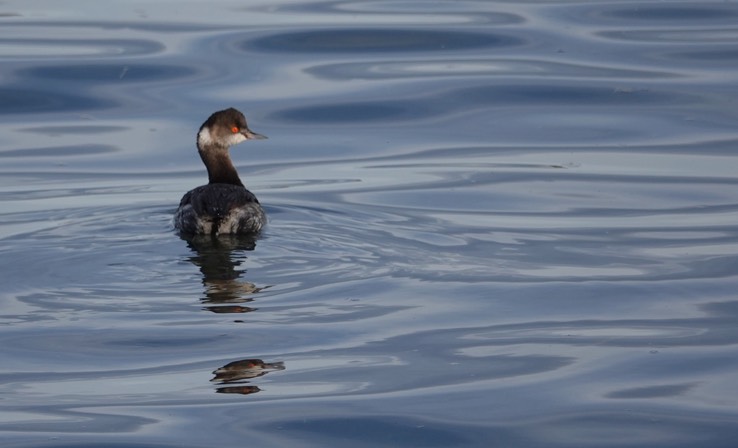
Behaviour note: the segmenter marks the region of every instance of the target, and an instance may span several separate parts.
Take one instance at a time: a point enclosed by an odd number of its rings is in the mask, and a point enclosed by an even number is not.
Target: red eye
[[[239,132],[239,127],[235,126],[234,125],[231,129],[231,130],[234,134]]]

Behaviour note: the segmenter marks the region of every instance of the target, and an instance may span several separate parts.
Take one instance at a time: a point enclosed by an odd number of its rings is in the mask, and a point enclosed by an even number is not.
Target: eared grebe
[[[174,226],[181,234],[246,234],[259,232],[266,222],[266,216],[255,195],[244,187],[230,158],[229,151],[230,146],[252,139],[265,139],[265,136],[252,132],[248,127],[244,115],[233,107],[212,114],[201,127],[197,135],[197,147],[201,158],[207,169],[209,181],[207,185],[200,186],[189,191],[183,197],[173,219]]]

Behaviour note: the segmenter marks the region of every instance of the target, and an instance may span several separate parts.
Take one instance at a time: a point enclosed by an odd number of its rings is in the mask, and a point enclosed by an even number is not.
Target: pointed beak
[[[246,128],[241,131],[241,133],[245,138],[250,140],[251,139],[256,140],[267,139],[267,137],[263,135],[253,132],[250,129]]]

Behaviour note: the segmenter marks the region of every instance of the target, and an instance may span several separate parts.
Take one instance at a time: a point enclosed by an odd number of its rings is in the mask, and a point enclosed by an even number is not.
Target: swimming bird
[[[245,188],[230,158],[229,148],[246,140],[265,139],[267,138],[250,130],[243,114],[233,107],[213,113],[201,126],[197,135],[197,146],[199,154],[208,171],[208,184],[197,187],[187,192],[182,198],[173,219],[174,226],[182,234],[188,235],[203,234],[251,234],[258,233],[266,223],[266,215],[254,194]]]

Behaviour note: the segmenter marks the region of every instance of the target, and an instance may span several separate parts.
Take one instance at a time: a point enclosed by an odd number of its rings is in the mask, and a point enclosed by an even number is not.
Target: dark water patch
[[[457,146],[424,148],[412,148],[403,153],[399,152],[394,154],[369,157],[359,157],[351,159],[368,166],[381,165],[396,166],[406,163],[426,164],[436,162],[447,165],[452,161],[463,164],[464,159],[482,158],[495,155],[500,157],[564,152],[583,153],[589,153],[592,149],[591,145],[572,142],[568,143],[554,143],[536,146],[532,145],[517,146],[513,147],[503,144],[494,144],[475,146]],[[681,141],[674,143],[653,144],[649,145],[639,144],[630,145],[625,148],[621,145],[604,143],[598,146],[598,152],[604,154],[618,154],[623,153],[623,157],[627,157],[626,153],[644,155],[691,155],[695,146],[700,148],[700,154],[707,156],[724,156],[731,157],[735,148],[738,144],[738,139]],[[575,168],[580,165],[573,164],[528,164],[523,165],[529,168]],[[495,162],[491,160],[481,166],[504,168],[514,166],[507,162]],[[701,181],[710,182],[710,176],[701,178]],[[723,177],[725,181],[732,182],[733,178]],[[344,161],[334,161],[339,164]]]
[[[0,149],[0,157],[61,157],[84,156],[106,154],[112,153],[120,151],[119,147],[108,145],[87,144],[89,145],[58,146],[52,147],[32,148],[28,148],[8,150],[4,150]]]
[[[132,337],[129,339],[121,339],[111,340],[104,345],[114,350],[122,348],[121,352],[127,349],[136,350],[136,349],[145,350],[152,350],[156,351],[168,348],[175,350],[182,347],[189,347],[194,348],[198,346],[207,345],[211,342],[201,337],[192,337],[188,338],[181,335],[174,337],[164,337],[159,335],[148,338],[138,337]]]
[[[651,398],[674,397],[684,395],[697,386],[697,384],[689,383],[691,384],[673,384],[665,385],[645,386],[629,389],[625,389],[612,392],[606,395],[607,398],[624,399],[646,399]]]
[[[103,134],[124,131],[131,128],[124,126],[94,125],[73,125],[55,126],[41,126],[24,128],[18,129],[18,131],[51,136],[72,135],[88,135]]]
[[[651,2],[631,3],[622,3],[574,5],[568,5],[551,10],[556,16],[560,16],[564,22],[569,23],[581,21],[591,24],[609,25],[620,24],[630,27],[652,26],[656,27],[665,26],[719,26],[733,23],[738,16],[738,10],[727,3],[693,2],[678,2],[669,1],[658,3]]]
[[[181,78],[190,77],[198,72],[193,67],[165,65],[123,64],[88,64],[82,65],[64,64],[49,66],[38,66],[20,70],[17,74],[26,79],[45,81],[59,81],[81,83],[87,85],[91,82],[101,83],[170,81]]]
[[[714,316],[721,316],[727,319],[732,319],[738,321],[738,301],[722,301],[720,302],[714,302],[703,304],[700,308],[707,313]]]
[[[606,10],[600,13],[601,17],[624,19],[631,22],[640,20],[652,22],[698,22],[713,21],[722,22],[738,17],[738,11],[734,8],[717,3],[706,3],[698,5],[692,4],[684,4],[680,2],[666,2],[660,6],[652,3],[620,5],[618,9]]]
[[[186,443],[186,441],[180,441],[173,443],[150,443],[122,442],[116,441],[119,437],[113,436],[111,439],[104,442],[88,442],[85,437],[81,437],[78,441],[69,441],[69,439],[75,439],[76,437],[65,436],[63,441],[58,441],[32,442],[28,443],[18,442],[12,442],[5,447],[10,448],[204,448],[204,445]],[[155,419],[144,422],[150,424],[158,423]],[[97,438],[105,437],[102,434],[98,433]],[[57,438],[55,437],[48,437],[51,439]]]
[[[416,119],[427,116],[429,111],[419,107],[410,101],[403,102],[399,101],[393,102],[384,101],[382,102],[363,102],[348,104],[342,104],[311,106],[286,109],[273,114],[269,119],[307,123],[357,123],[366,124],[372,122],[390,121]]]
[[[84,331],[66,330],[48,332],[42,335],[24,337],[2,336],[3,342],[14,345],[5,347],[4,352],[11,353],[18,362],[26,365],[35,372],[28,379],[52,381],[56,374],[66,381],[80,381],[89,380],[95,372],[107,378],[117,375],[140,376],[150,373],[170,373],[203,370],[197,374],[204,379],[202,385],[207,385],[212,371],[224,364],[223,357],[238,351],[237,346],[241,342],[241,354],[266,340],[256,332],[242,329],[235,334],[213,331],[211,315],[193,307],[189,317],[201,316],[198,327],[202,330],[200,335],[189,325],[170,325],[168,330],[163,308],[156,316],[142,314],[150,324],[161,318],[161,325],[142,325],[110,332],[88,329]],[[55,310],[61,321],[94,323],[95,314],[71,313],[62,305]],[[38,371],[33,369],[34,359],[50,360],[60,353],[66,354],[63,360],[57,360],[54,371]],[[130,319],[134,317],[123,310],[116,312],[120,318]],[[46,321],[38,320],[20,325],[49,325]],[[117,304],[109,300],[108,309],[113,313]],[[244,336],[250,338],[249,347],[243,347]],[[14,374],[16,381],[24,378],[23,372]],[[165,304],[173,312],[175,303]],[[220,344],[224,345],[222,349],[213,350]],[[182,358],[182,352],[186,352],[187,356]]]
[[[532,439],[543,447],[560,446],[564,447],[581,446],[609,446],[625,447],[648,446],[652,448],[686,448],[701,445],[719,448],[728,448],[734,445],[733,441],[738,435],[735,425],[730,423],[730,416],[711,412],[687,412],[676,409],[651,408],[625,411],[594,409],[590,409],[586,412],[574,412],[547,416],[531,424],[524,424],[522,429],[528,432],[528,440]],[[604,444],[603,437],[613,437],[612,443]]]
[[[56,198],[60,199],[67,198],[71,196],[82,195],[87,196],[91,201],[94,196],[110,196],[119,195],[123,196],[137,193],[145,192],[147,188],[140,186],[121,186],[99,187],[77,186],[75,187],[27,190],[21,189],[4,194],[8,201],[19,201],[39,199],[47,199]]]
[[[447,15],[456,12],[473,12],[482,15],[486,13],[493,13],[502,17],[510,18],[509,23],[517,23],[525,20],[521,15],[503,12],[493,7],[489,7],[481,2],[464,0],[455,2],[438,4],[431,0],[374,0],[370,1],[344,0],[327,2],[332,10],[339,12],[348,12],[354,14],[367,12],[393,14],[414,13],[421,13],[437,15]]]
[[[110,109],[116,107],[118,103],[108,98],[87,96],[80,93],[64,93],[59,90],[34,90],[21,88],[3,87],[0,91],[0,115],[9,115],[39,113],[51,113],[98,110]]]
[[[516,163],[498,159],[503,157],[532,155],[534,159],[544,158],[545,153],[561,153],[586,154],[592,151],[592,145],[573,142],[569,143],[553,142],[545,145],[522,145],[490,144],[474,146],[453,145],[455,146],[414,147],[408,148],[404,151],[397,151],[391,154],[366,157],[351,157],[350,160],[367,168],[415,167],[440,166],[466,166],[465,161],[489,157],[492,160],[469,162],[473,166],[502,170],[518,167]],[[700,147],[700,154],[707,156],[723,156],[731,158],[738,143],[738,139],[718,139],[672,142],[660,144],[635,144],[626,146],[603,142],[596,151],[602,154],[618,154],[628,158],[627,154],[638,155],[688,156],[693,154],[694,147]],[[579,167],[579,164],[566,163],[554,164],[524,163],[520,168],[535,169],[571,169]],[[348,160],[337,159],[328,161],[324,160],[307,162],[301,162],[305,165],[342,164]],[[337,182],[335,179],[310,179],[311,186]],[[285,164],[265,164],[262,169],[272,170],[289,167],[289,162]],[[714,172],[700,173],[709,175],[700,177],[701,182],[711,183]],[[734,179],[729,176],[720,176],[719,182],[733,183]],[[296,182],[308,183],[308,180],[296,180]]]
[[[720,49],[713,47],[710,50],[704,49],[697,51],[688,51],[669,53],[664,54],[664,59],[675,61],[681,61],[687,63],[707,63],[719,67],[731,67],[738,70],[738,48],[733,46]],[[699,68],[705,69],[701,64]]]
[[[461,88],[451,93],[447,96],[463,104],[477,103],[495,105],[522,106],[527,105],[566,106],[576,108],[581,107],[604,106],[627,106],[640,107],[644,105],[667,104],[672,105],[695,103],[697,99],[687,94],[659,89],[630,89],[616,86],[551,84],[496,84],[496,85]]]
[[[571,345],[601,347],[640,347],[648,349],[654,347],[715,347],[735,344],[738,340],[738,332],[731,327],[736,323],[736,319],[724,319],[720,315],[707,318],[675,319],[634,319],[618,320],[614,319],[586,321],[550,322],[540,321],[535,323],[506,326],[502,325],[493,330],[480,329],[477,333],[470,331],[470,338],[479,340],[478,347],[491,347],[524,344],[538,346]],[[651,369],[651,373],[665,374],[669,372],[688,371],[682,359],[672,359],[651,363],[643,369]],[[720,364],[720,360],[709,355],[702,356],[703,369],[711,370]],[[649,373],[643,370],[643,374]]]
[[[496,48],[522,45],[524,41],[519,38],[503,34],[444,31],[375,28],[357,29],[332,28],[323,30],[291,32],[281,33],[248,40],[236,45],[245,51],[304,53],[384,53],[407,52],[449,51],[459,51],[486,48]]]
[[[730,448],[736,432],[732,427],[728,413],[706,412],[693,415],[680,409],[646,408],[607,411],[596,406],[586,405],[575,411],[554,411],[551,401],[563,399],[542,390],[538,396],[529,395],[515,387],[501,392],[494,389],[475,394],[470,393],[450,394],[446,396],[406,397],[420,406],[409,406],[400,399],[392,400],[389,409],[365,403],[330,402],[329,409],[316,414],[315,409],[300,403],[291,403],[290,413],[279,413],[274,403],[262,403],[265,412],[256,416],[247,409],[233,407],[227,411],[233,414],[227,429],[242,438],[264,439],[283,447],[305,446],[305,440],[311,440],[316,447],[341,445],[348,441],[355,447],[438,446],[437,441],[449,447],[495,447],[562,448],[599,446],[636,447],[644,443],[653,448],[686,448],[706,443],[717,448]],[[538,407],[523,414],[519,412],[525,400],[534,403]],[[348,434],[348,428],[354,428],[356,436]],[[396,442],[390,436],[396,432],[399,438]],[[365,435],[364,429],[374,431]],[[580,418],[584,424],[577,425]]]
[[[438,210],[459,210],[455,207],[466,207],[470,210],[505,212],[487,203],[478,202],[483,198],[502,204],[505,209],[515,214],[523,212],[515,203],[531,204],[529,210],[554,215],[570,204],[580,213],[592,207],[592,215],[603,213],[607,216],[637,214],[641,212],[651,213],[657,210],[676,212],[695,207],[706,207],[705,211],[720,212],[730,211],[736,206],[735,199],[728,190],[738,185],[738,180],[731,178],[706,177],[617,175],[593,174],[547,166],[526,166],[522,172],[515,167],[491,166],[489,172],[475,172],[472,166],[445,171],[441,161],[437,163],[418,167],[438,178],[433,184],[418,178],[414,183],[410,178],[392,190],[381,188],[346,189],[344,199],[356,199],[355,195],[387,195],[377,201],[388,206],[398,201],[405,207],[412,207],[412,201],[420,208],[434,207]],[[649,189],[651,197],[658,200],[658,206],[651,204],[641,206],[626,199],[635,184]],[[601,189],[599,195],[580,190],[580,185],[586,183],[598,184]],[[385,169],[389,172],[400,172],[410,167],[400,165]],[[603,194],[611,195],[609,207],[602,207]],[[554,200],[546,193],[547,187],[556,191]],[[476,200],[459,201],[465,194]],[[688,178],[690,183],[690,188],[680,187]],[[516,188],[522,184],[526,185],[526,192]],[[508,193],[519,199],[515,200],[508,198]],[[533,196],[524,199],[527,194]]]
[[[647,88],[637,89],[614,86],[559,84],[511,84],[499,83],[492,85],[485,85],[444,90],[398,99],[396,95],[379,101],[307,106],[287,108],[271,114],[269,119],[299,123],[348,123],[360,125],[384,122],[395,125],[399,122],[419,120],[458,113],[468,113],[477,108],[524,107],[533,105],[551,107],[565,106],[574,109],[601,107],[639,107],[666,104],[673,106],[696,103],[697,99],[688,94]]]
[[[339,445],[348,440],[352,440],[352,446],[415,446],[430,447],[469,446],[470,440],[461,433],[450,431],[441,426],[426,426],[423,422],[408,418],[376,416],[372,417],[365,417],[319,418],[302,419],[298,421],[280,420],[277,427],[263,428],[270,431],[287,431],[292,434],[319,440],[328,445]]]
[[[697,30],[689,29],[657,30],[640,30],[606,31],[598,32],[597,35],[603,37],[615,40],[642,43],[687,43],[692,45],[699,44],[707,45],[724,43],[727,44],[732,44],[738,41],[738,30],[731,28],[719,28],[715,29],[710,28]],[[708,50],[713,47],[707,47],[704,49]]]

